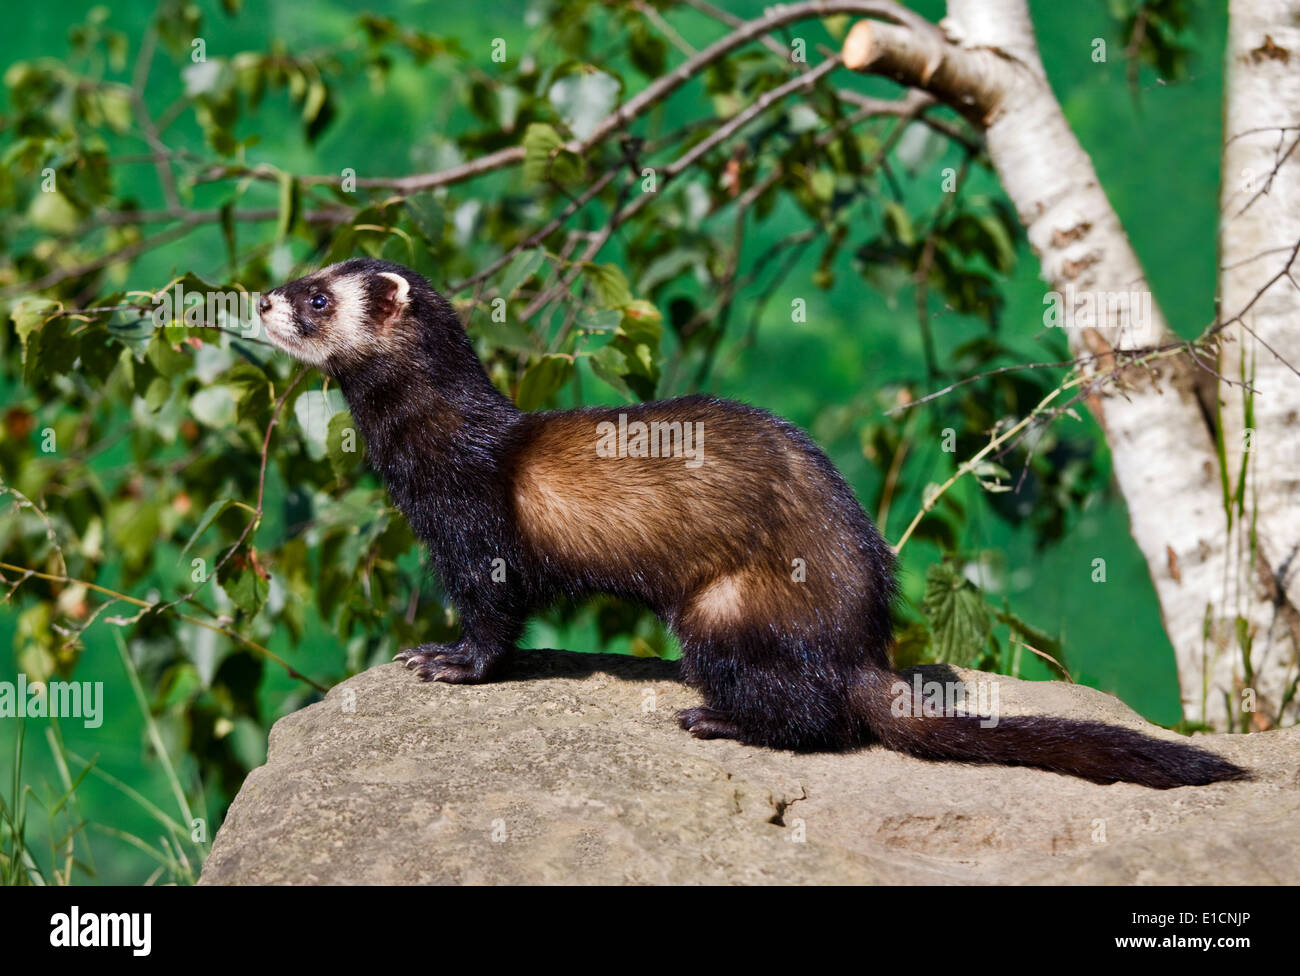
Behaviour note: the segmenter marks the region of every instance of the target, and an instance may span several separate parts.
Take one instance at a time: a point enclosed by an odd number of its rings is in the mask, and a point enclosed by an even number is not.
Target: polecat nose
[[[269,311],[271,307],[271,302],[268,296],[262,295],[259,300],[257,306],[259,315],[265,316]]]

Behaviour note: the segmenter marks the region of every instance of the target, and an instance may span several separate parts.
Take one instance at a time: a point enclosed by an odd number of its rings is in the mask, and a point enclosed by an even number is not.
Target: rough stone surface
[[[1255,771],[1254,782],[1160,791],[1124,784],[1104,786],[1027,768],[930,763],[874,748],[843,755],[803,755],[694,739],[675,725],[673,711],[699,703],[697,694],[676,682],[676,666],[660,661],[553,651],[522,651],[504,682],[478,686],[423,684],[397,663],[374,668],[333,688],[324,700],[278,721],[271,733],[268,763],[250,774],[215,839],[200,883],[1008,883],[1297,884],[1300,876],[1300,729],[1198,738],[1200,743]],[[966,680],[997,680],[1002,714],[1045,713],[1128,725],[1167,738],[1175,735],[1148,724],[1115,698],[1084,687],[961,672]]]

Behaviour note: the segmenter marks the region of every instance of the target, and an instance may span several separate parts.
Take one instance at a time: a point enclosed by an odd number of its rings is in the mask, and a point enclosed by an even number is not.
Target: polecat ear
[[[381,330],[385,330],[400,318],[407,305],[410,286],[408,280],[401,275],[389,272],[378,272],[380,280],[376,296],[378,307],[376,311],[376,320]]]

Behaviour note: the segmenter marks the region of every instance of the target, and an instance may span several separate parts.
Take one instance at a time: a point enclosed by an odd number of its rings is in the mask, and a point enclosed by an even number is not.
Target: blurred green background
[[[1216,3],[1196,4],[1187,77],[1166,85],[1144,70],[1135,98],[1112,20],[1102,0],[1036,0],[1031,5],[1047,72],[1148,273],[1157,299],[1177,332],[1193,337],[1213,315],[1224,13]],[[991,597],[1007,597],[1019,615],[1062,639],[1074,678],[1117,695],[1153,721],[1172,725],[1180,719],[1173,659],[1144,564],[1130,537],[1125,509],[1113,489],[1092,500],[1057,543],[1041,549],[1031,528],[992,517],[969,478],[953,490],[970,512],[957,547]],[[752,345],[724,349],[708,389],[773,410],[812,431],[864,499],[874,492],[883,474],[862,449],[856,431],[827,419],[827,407],[860,402],[874,390],[922,373],[923,353],[909,288],[890,296],[864,285],[845,252],[829,290],[791,287],[808,302],[807,323],[791,325],[787,304],[769,303]],[[315,145],[308,145],[288,101],[271,97],[258,111],[259,157],[296,172],[333,172],[350,165],[366,173],[399,174],[427,166],[431,134],[467,125],[466,108],[445,97],[455,65],[436,61],[424,68],[399,63],[382,93],[358,85]],[[67,720],[60,727],[69,749],[159,806],[170,803],[171,786],[155,757],[111,627],[90,628],[75,678],[105,683],[105,723],[96,731]],[[264,48],[275,39],[293,51],[328,45],[355,33],[356,8],[347,2],[249,0],[238,17],[228,17],[216,3],[202,2],[209,54]],[[501,36],[517,51],[530,39],[524,3],[507,0],[491,5],[371,2],[366,8],[452,39],[488,68],[490,39]],[[1043,285],[1023,240],[1015,270],[1003,283],[1002,339],[1028,361],[1054,358],[1042,342]],[[93,4],[51,0],[18,16],[0,38],[0,63],[66,55],[68,26],[84,20]],[[149,288],[187,270],[217,280],[224,255],[219,229],[213,226],[139,260],[115,287]],[[91,776],[78,793],[84,820],[150,839],[157,826],[144,809],[103,778]],[[282,632],[269,645],[308,675],[335,673],[347,651],[314,614],[308,614],[306,635],[296,648]],[[109,829],[91,834],[97,880],[138,883],[154,869],[149,856]],[[264,725],[307,700],[295,681],[269,668],[255,690]],[[567,624],[535,622],[525,643],[593,650],[599,640],[589,617]],[[27,723],[25,778],[36,784],[57,784],[43,720]],[[903,570],[906,595],[918,600],[926,567],[944,555],[930,541],[918,540],[906,549]],[[10,604],[0,606],[1,679],[14,681],[23,638]],[[745,242],[746,254],[759,254],[802,225],[794,208],[761,225]],[[277,538],[285,531],[283,505],[288,489],[274,465],[269,470],[267,520],[259,534]],[[154,11],[148,3],[114,4],[107,24],[137,39]],[[231,732],[242,765],[256,765],[265,753],[263,730],[251,724]],[[970,338],[970,324],[960,316],[935,314],[935,338],[942,349]],[[707,117],[711,103],[690,84],[662,111]],[[698,14],[683,12],[672,20],[696,44],[720,35],[720,29]],[[0,720],[0,784],[10,784],[17,722]],[[895,541],[920,502],[916,495],[896,500],[883,534]],[[895,173],[910,195],[933,195],[931,169],[913,176],[900,166]],[[124,443],[97,456],[96,470],[111,471],[133,463]],[[976,169],[968,192],[1001,196],[995,178]],[[938,482],[951,470],[951,459],[934,446],[926,460]],[[808,281],[817,267],[816,249],[808,250],[789,280]],[[1105,451],[1092,419],[1058,421],[1094,440]],[[0,406],[21,395],[16,377],[0,376]],[[757,16],[765,4],[733,1],[722,5],[739,16]],[[1092,60],[1094,38],[1106,38],[1112,54],[1104,64]],[[1030,657],[1021,674],[1046,679],[1053,672]],[[761,289],[754,287],[736,301],[741,322]],[[1106,559],[1108,582],[1091,583],[1093,559]],[[206,783],[209,817],[219,814],[220,790]],[[932,20],[942,15],[941,2],[912,4]],[[153,173],[140,166],[141,197],[150,199]],[[168,62],[158,67],[157,77],[181,91]],[[889,85],[850,78],[863,91],[890,92]],[[473,185],[487,195],[501,181],[491,177]],[[264,190],[265,205],[274,206],[274,185]],[[602,258],[619,261],[617,243]],[[173,757],[185,748],[169,741]]]

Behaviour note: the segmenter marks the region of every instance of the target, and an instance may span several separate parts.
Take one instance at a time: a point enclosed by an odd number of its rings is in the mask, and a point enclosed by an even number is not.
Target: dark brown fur
[[[1033,765],[1103,782],[1127,780],[1161,788],[1242,778],[1245,771],[1204,750],[1105,725],[1044,717],[1004,719],[983,729],[977,717],[899,717],[891,706],[910,693],[889,666],[895,558],[836,469],[804,432],[764,411],[704,395],[625,407],[524,414],[491,385],[452,309],[419,275],[395,264],[358,258],[269,292],[264,305],[276,342],[337,378],[389,491],[429,550],[462,622],[462,637],[453,645],[423,645],[399,655],[426,680],[489,681],[504,665],[529,613],[560,598],[608,592],[647,604],[681,639],[683,678],[702,693],[706,705],[679,713],[680,723],[698,737],[732,737],[749,744],[792,749],[847,749],[873,741],[926,758]],[[598,424],[618,422],[625,419],[703,425],[702,463],[694,468],[681,457],[599,457]],[[493,581],[493,566],[505,566],[505,580]]]

